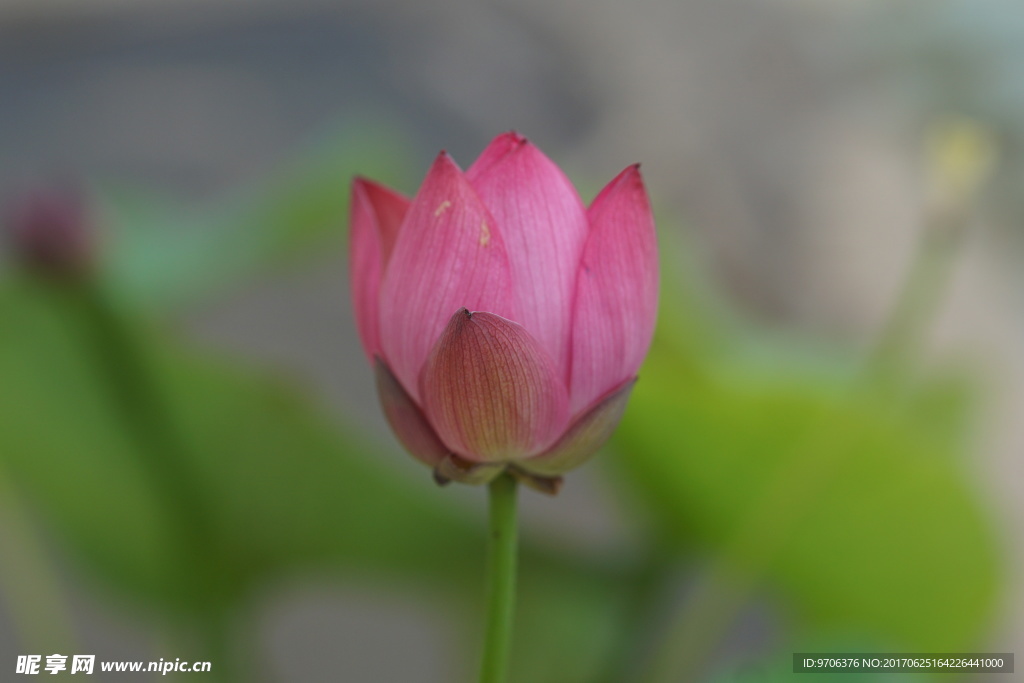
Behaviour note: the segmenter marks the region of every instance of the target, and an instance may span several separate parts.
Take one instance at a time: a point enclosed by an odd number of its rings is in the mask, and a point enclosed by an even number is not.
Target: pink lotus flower
[[[388,422],[406,449],[433,469],[439,482],[486,483],[506,469],[537,488],[556,491],[560,474],[582,463],[608,439],[621,417],[651,339],[656,316],[658,280],[657,252],[652,212],[637,165],[627,168],[606,186],[587,210],[563,172],[525,138],[510,132],[497,137],[465,173],[442,151],[412,201],[372,181],[357,178],[352,186],[350,253],[354,308],[361,341],[376,370],[379,395]]]

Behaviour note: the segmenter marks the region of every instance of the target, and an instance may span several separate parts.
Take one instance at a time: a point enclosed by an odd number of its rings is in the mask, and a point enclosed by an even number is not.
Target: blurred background
[[[624,423],[608,451],[570,477],[558,498],[524,493],[524,573],[514,681],[541,683],[621,683],[667,661],[688,680],[789,680],[792,651],[1013,652],[1023,644],[1024,415],[1024,7],[1013,0],[770,0],[434,2],[4,0],[0,4],[0,190],[7,236],[0,261],[0,680],[13,680],[17,654],[96,654],[98,660],[206,659],[215,670],[194,680],[442,682],[471,679],[478,643],[484,492],[436,485],[387,433],[351,319],[345,247],[348,183],[357,172],[413,194],[436,151],[446,148],[465,169],[494,135],[513,128],[532,138],[576,182],[585,201],[625,166],[640,160],[658,215],[665,274],[659,333]]]

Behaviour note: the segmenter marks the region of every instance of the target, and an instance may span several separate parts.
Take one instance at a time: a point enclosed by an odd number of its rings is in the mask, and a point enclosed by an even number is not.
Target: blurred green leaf
[[[346,232],[350,179],[358,173],[386,182],[398,182],[409,148],[392,128],[382,124],[351,123],[335,134],[326,136],[284,170],[227,201],[212,207],[184,209],[180,203],[158,198],[144,191],[112,187],[100,188],[101,221],[106,232],[104,275],[112,292],[126,302],[151,309],[173,309],[194,302],[211,293],[233,286],[261,271],[312,254],[317,250],[335,248],[342,254],[341,241]]]
[[[219,359],[205,358],[178,350],[164,357],[166,386],[173,401],[175,421],[186,430],[193,467],[216,501],[217,535],[236,549],[238,562],[252,570],[277,571],[295,567],[341,569],[366,578],[420,581],[446,587],[472,580],[482,561],[482,517],[448,503],[425,469],[410,461],[408,477],[396,472],[379,458],[381,447],[324,418],[299,392],[277,380]],[[470,556],[471,562],[452,561]]]
[[[636,497],[674,542],[707,550],[782,589],[808,623],[860,629],[901,647],[947,649],[977,644],[993,614],[999,585],[999,560],[993,531],[968,476],[961,470],[950,446],[925,427],[928,414],[948,420],[948,406],[958,403],[922,390],[925,408],[900,411],[892,401],[843,378],[847,373],[763,358],[753,359],[724,344],[717,356],[694,357],[684,337],[688,321],[673,320],[672,305],[657,338],[616,439],[619,467],[634,486]]]
[[[169,548],[168,520],[153,498],[130,441],[112,411],[110,398],[103,390],[105,382],[94,362],[87,356],[78,320],[44,292],[21,286],[5,287],[0,294],[0,410],[4,420],[0,435],[0,454],[17,483],[31,491],[48,520],[62,527],[64,537],[78,553],[90,559],[112,582],[140,592],[161,592],[169,583],[175,562]]]
[[[482,542],[478,521],[447,504],[425,474],[418,482],[398,476],[373,456],[377,448],[326,420],[292,389],[258,372],[187,350],[164,331],[140,327],[140,335],[148,334],[150,371],[181,438],[183,463],[201,484],[219,552],[216,557],[182,558],[173,540],[171,512],[159,503],[150,473],[140,465],[142,456],[86,336],[79,299],[67,292],[22,284],[0,290],[0,413],[5,419],[0,434],[0,456],[52,526],[110,585],[148,601],[175,604],[203,599],[195,574],[216,570],[240,593],[253,582],[289,569],[321,567],[379,578],[393,577],[444,585],[473,581]]]
[[[905,417],[917,426],[917,432],[924,439],[931,438],[937,449],[957,455],[964,455],[976,434],[978,425],[979,405],[983,403],[977,378],[971,375],[967,367],[954,367],[937,370],[920,379],[910,390],[905,405]]]

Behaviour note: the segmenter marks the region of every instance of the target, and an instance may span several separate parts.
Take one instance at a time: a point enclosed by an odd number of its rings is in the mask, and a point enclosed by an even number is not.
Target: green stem
[[[489,532],[487,606],[486,629],[480,679],[480,683],[505,683],[508,675],[515,596],[517,553],[517,515],[516,480],[508,474],[502,474],[489,485]]]
[[[969,222],[969,212],[966,207],[957,207],[934,215],[928,220],[916,255],[892,309],[869,359],[866,376],[868,380],[898,387],[911,366],[913,359],[919,355],[927,330],[939,307],[952,275],[957,255]]]
[[[124,417],[127,430],[135,439],[140,461],[157,496],[178,525],[177,531],[189,554],[206,554],[214,544],[209,537],[208,501],[187,461],[187,449],[180,438],[145,343],[109,298],[96,284],[83,287],[82,300],[86,322],[90,326],[98,365],[108,380],[114,402]]]
[[[994,164],[995,152],[991,134],[969,121],[956,121],[934,126],[929,155],[930,199],[924,218],[924,229],[915,258],[868,362],[868,380],[885,389],[900,389],[913,369],[913,361],[918,358],[929,327],[940,307],[945,291],[950,283],[959,253],[971,224],[977,200]]]
[[[174,410],[161,375],[157,351],[98,285],[90,283],[79,290],[83,321],[91,337],[97,364],[107,380],[113,403],[123,417],[126,430],[135,442],[139,462],[161,506],[167,513],[176,554],[182,556],[181,568],[189,574],[180,578],[194,583],[205,597],[198,616],[203,621],[197,629],[206,642],[203,647],[211,652],[209,659],[223,681],[245,680],[237,671],[235,654],[229,646],[233,639],[231,608],[225,599],[225,591],[231,590],[224,576],[224,551],[214,537],[211,527],[211,501],[190,461],[190,446],[179,431]]]

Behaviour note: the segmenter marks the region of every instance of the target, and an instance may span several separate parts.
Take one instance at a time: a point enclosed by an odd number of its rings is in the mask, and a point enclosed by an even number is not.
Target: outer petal
[[[491,311],[514,319],[516,310],[505,246],[493,218],[451,158],[443,152],[434,163],[406,215],[381,285],[380,298],[380,335],[384,356],[395,374],[412,397],[419,401],[419,377],[425,361],[452,314],[462,307]]]
[[[365,352],[371,360],[380,353],[379,331],[378,326],[380,281],[398,233],[399,227],[409,205],[408,199],[379,184],[357,177],[352,183],[350,209],[350,238],[349,263],[353,304],[358,332]]]
[[[453,316],[434,349],[424,371],[422,386],[425,411],[444,443],[467,460],[481,462],[510,462],[519,460],[545,449],[562,433],[568,423],[568,398],[566,389],[550,358],[536,340],[520,325],[488,312],[471,313],[464,308]]]
[[[419,408],[403,388],[387,366],[379,357],[375,361],[375,370],[379,400],[386,418],[395,435],[409,453],[429,466],[436,467],[451,453],[439,439]]]
[[[560,439],[554,445],[541,455],[519,463],[518,467],[530,473],[550,477],[560,475],[583,464],[604,445],[611,436],[622,417],[636,379],[627,382],[600,401],[586,413],[578,418]]]
[[[627,379],[634,377],[649,347],[656,318],[658,285],[657,249],[653,218],[648,198],[637,165],[626,169],[602,190],[589,209],[591,232],[585,247],[578,276],[572,340],[572,369],[570,383],[571,409],[575,415]]]
[[[568,379],[573,298],[579,261],[588,232],[586,213],[575,188],[558,167],[524,137],[512,132],[497,137],[465,174],[500,225],[508,252],[513,279],[521,308],[519,320],[544,347],[554,360],[563,378]]]

